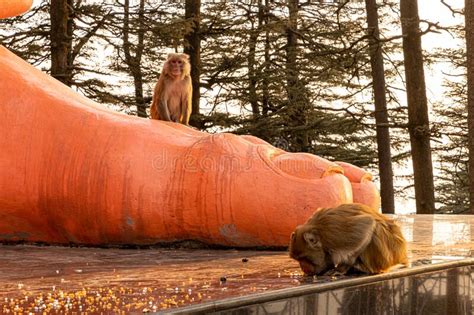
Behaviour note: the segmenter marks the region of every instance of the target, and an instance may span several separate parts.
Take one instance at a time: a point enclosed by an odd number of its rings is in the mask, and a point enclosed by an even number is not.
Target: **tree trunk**
[[[252,27],[250,31],[251,32],[249,40],[249,50],[247,59],[248,63],[248,69],[249,91],[249,102],[251,106],[252,110],[253,118],[258,118],[260,111],[258,103],[257,88],[257,79],[255,66],[256,64],[256,49],[259,32],[259,29],[256,29],[254,24],[252,20]]]
[[[474,25],[474,2],[471,0],[465,0],[465,23],[466,37],[467,59],[467,82],[468,104],[467,103],[468,111],[468,127],[469,149],[469,181],[470,203],[470,213],[474,215],[474,55],[474,33],[473,29]]]
[[[68,51],[67,62],[68,66],[69,80],[68,85],[72,85],[72,70],[74,62],[74,58],[73,54],[74,52],[73,41],[72,39],[75,27],[75,20],[74,22],[75,13],[74,0],[67,0],[68,11],[67,32],[69,38],[68,39]]]
[[[297,60],[297,48],[298,44],[296,32],[297,31],[298,11],[298,0],[288,0],[289,18],[286,31],[287,35],[286,56],[286,69],[288,97],[289,105],[288,103],[290,126],[297,127],[306,125],[306,121],[304,109],[305,103],[302,96],[304,92],[299,82],[299,74]],[[293,141],[292,146],[293,151],[308,151],[308,144],[309,146],[308,136],[306,131],[293,131],[292,134]]]
[[[51,75],[58,80],[69,86],[71,85],[71,69],[69,66],[68,61],[70,57],[70,49],[72,46],[72,34],[68,33],[69,28],[72,32],[72,27],[70,23],[68,28],[69,15],[68,0],[52,0],[50,10],[51,28],[50,32],[51,48]]]
[[[130,30],[130,5],[129,0],[125,0],[124,5],[123,43],[125,57],[125,61],[129,69],[134,81],[135,99],[137,110],[137,116],[147,118],[146,106],[143,95],[143,76],[141,66],[141,62],[144,46],[145,25],[144,16],[144,4],[145,0],[140,0],[137,23],[138,25],[138,43],[135,50],[136,50],[135,56],[132,55],[131,48],[132,45],[129,40]]]
[[[383,213],[395,213],[393,182],[393,173],[391,159],[391,144],[388,123],[388,116],[386,100],[385,79],[382,50],[379,39],[379,33],[378,16],[376,0],[365,0],[367,15],[368,32],[371,36],[369,37],[371,70],[372,76],[372,83],[374,94],[377,145],[378,149],[378,162],[380,178],[380,183],[382,210]]]
[[[423,57],[421,43],[421,36],[419,28],[419,21],[417,0],[400,0],[400,10],[403,38],[403,47],[407,92],[409,129],[414,173],[414,180],[417,214],[432,214],[435,210],[434,189],[432,163],[430,141],[430,132],[426,91],[423,64]]]
[[[136,61],[136,71],[134,74],[135,97],[137,104],[137,116],[146,118],[147,114],[146,109],[147,107],[144,101],[143,90],[143,77],[141,65],[142,57],[144,48],[145,26],[144,8],[145,4],[145,0],[140,0],[138,16],[138,42],[135,59]]]
[[[185,43],[184,52],[190,56],[192,85],[193,89],[192,98],[192,112],[190,121],[190,124],[202,130],[204,126],[198,119],[200,112],[200,85],[201,65],[200,48],[201,44],[200,31],[200,22],[201,18],[200,14],[201,0],[185,0],[185,18],[193,21],[193,30],[185,35]]]
[[[260,0],[259,5],[260,3],[259,12],[259,21],[265,25],[265,33],[264,56],[264,71],[262,85],[262,113],[265,117],[268,113],[270,105],[269,80],[268,79],[270,75],[270,39],[270,35],[268,27],[269,0],[265,0],[264,7]]]

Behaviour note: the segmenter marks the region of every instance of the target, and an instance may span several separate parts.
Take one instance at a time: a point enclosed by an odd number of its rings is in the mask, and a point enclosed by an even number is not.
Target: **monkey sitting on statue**
[[[318,209],[304,225],[298,226],[291,236],[289,251],[290,257],[298,261],[303,272],[308,275],[343,275],[351,268],[369,274],[374,274],[386,271],[391,267],[398,264],[408,265],[406,242],[398,225],[391,219],[362,204],[345,204],[334,208],[328,208]]]
[[[166,121],[171,121],[188,125],[192,109],[192,83],[190,75],[190,66],[188,54],[170,53],[165,62],[158,81],[154,89],[154,93],[150,110],[151,118]]]

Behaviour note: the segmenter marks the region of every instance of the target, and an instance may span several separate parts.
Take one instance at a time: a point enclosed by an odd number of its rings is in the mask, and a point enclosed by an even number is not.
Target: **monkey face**
[[[327,271],[333,266],[329,255],[325,252],[319,239],[315,233],[309,230],[304,226],[299,226],[292,234],[290,239],[289,252],[290,257],[298,261],[303,272],[308,275],[319,275]]]
[[[183,68],[184,63],[183,62],[181,59],[172,59],[168,61],[170,66],[170,71],[173,76],[177,77],[181,76]]]
[[[169,76],[176,78],[181,78],[182,80],[185,76],[190,74],[190,69],[189,56],[186,54],[174,53],[170,53],[164,65],[164,73]]]

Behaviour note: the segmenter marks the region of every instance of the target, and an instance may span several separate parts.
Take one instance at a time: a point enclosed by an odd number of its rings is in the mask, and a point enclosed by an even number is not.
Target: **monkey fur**
[[[308,275],[334,274],[343,275],[351,268],[369,274],[375,274],[385,272],[391,267],[398,264],[408,265],[406,242],[398,225],[391,219],[365,205],[359,204],[345,204],[334,208],[326,208],[318,209],[304,225],[298,226],[291,236],[289,248],[290,257],[298,261],[303,272]]]

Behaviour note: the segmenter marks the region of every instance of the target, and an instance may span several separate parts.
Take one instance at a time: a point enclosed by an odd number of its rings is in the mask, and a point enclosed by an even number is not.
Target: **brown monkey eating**
[[[304,225],[298,226],[291,236],[289,250],[290,257],[298,261],[303,272],[308,275],[335,274],[345,274],[351,267],[365,273],[374,274],[386,271],[391,267],[398,264],[407,265],[408,261],[407,257],[406,242],[398,225],[391,219],[362,204],[345,204],[334,208],[326,208],[318,209]]]
[[[166,121],[171,121],[188,125],[192,109],[192,83],[190,75],[190,66],[188,54],[170,53],[165,62],[158,81],[155,87],[151,106],[150,110],[151,118]]]

